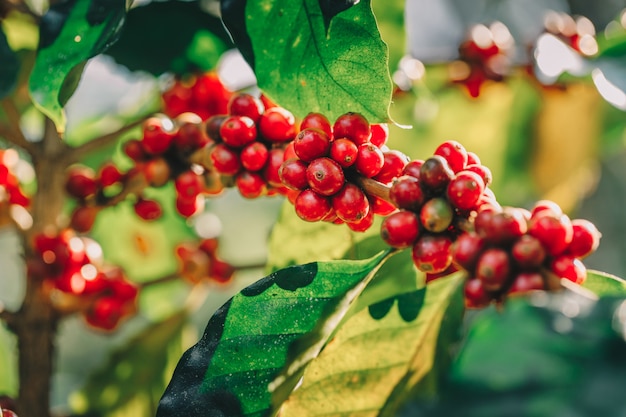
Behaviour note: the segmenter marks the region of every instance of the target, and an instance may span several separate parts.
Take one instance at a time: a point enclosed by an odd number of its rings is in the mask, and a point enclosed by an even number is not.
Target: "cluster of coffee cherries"
[[[468,37],[459,47],[459,60],[452,62],[449,68],[450,77],[453,83],[457,83],[463,85],[471,97],[479,97],[482,85],[487,81],[502,81],[512,68],[511,56],[514,45],[514,40],[507,27],[502,22],[495,22],[488,26],[481,24],[477,24],[471,27]]]
[[[17,205],[23,207],[27,207],[30,203],[30,199],[24,192],[21,186],[20,181],[14,170],[25,161],[21,161],[17,152],[11,149],[6,150],[0,150],[0,204],[7,203],[10,205]]]
[[[174,79],[170,86],[163,92],[162,96],[163,112],[170,117],[174,118],[184,113],[190,112],[196,114],[204,120],[216,114],[225,114],[227,109],[227,105],[233,93],[224,86],[216,72],[208,72],[204,73],[193,74],[184,78],[178,78]]]
[[[451,244],[469,228],[474,215],[484,206],[497,205],[493,193],[488,187],[492,180],[490,170],[482,164],[475,154],[466,150],[459,142],[450,140],[439,145],[432,156],[425,160],[413,160],[404,167],[403,174],[394,180],[389,191],[389,199],[399,210],[386,217],[381,224],[381,236],[386,243],[395,248],[412,248],[413,262],[418,269],[432,276],[447,272],[452,265]]]
[[[226,284],[232,280],[234,272],[233,266],[221,259],[217,254],[218,240],[214,238],[202,240],[198,242],[180,244],[176,247],[175,252],[179,265],[179,272],[184,279],[193,284],[206,280],[216,282],[222,284]]]
[[[596,227],[590,221],[583,219],[570,219],[557,204],[551,201],[543,200],[536,203],[531,210],[509,207],[500,208],[492,207],[485,208],[478,213],[474,221],[474,231],[460,236],[452,246],[453,263],[469,272],[470,277],[465,286],[466,304],[471,307],[482,307],[493,301],[498,301],[508,295],[536,290],[558,288],[560,277],[581,285],[586,277],[586,269],[581,260],[596,250],[599,244],[600,234]]]
[[[338,117],[332,125],[326,117],[319,113],[310,113],[301,122],[299,132],[286,152],[285,160],[280,166],[279,175],[282,182],[290,191],[287,196],[294,205],[297,216],[306,221],[325,221],[337,224],[345,223],[351,230],[364,231],[370,228],[373,223],[374,214],[386,215],[395,210],[394,206],[374,195],[368,195],[359,184],[359,179],[368,178],[384,184],[390,183],[392,179],[400,175],[408,160],[406,156],[398,151],[389,151],[385,145],[388,138],[388,129],[386,124],[371,124],[361,114],[350,112]]]
[[[49,291],[52,302],[60,311],[81,312],[87,323],[97,329],[112,330],[124,319],[135,313],[138,290],[137,286],[128,280],[120,267],[111,267],[104,264],[100,245],[92,239],[78,236],[70,228],[57,233],[40,233],[34,237],[33,246],[35,254],[27,260],[27,271],[29,279],[42,283],[44,288]]]

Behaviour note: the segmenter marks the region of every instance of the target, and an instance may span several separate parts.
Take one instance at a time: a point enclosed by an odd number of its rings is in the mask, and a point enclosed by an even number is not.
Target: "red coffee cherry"
[[[291,112],[281,107],[273,107],[266,110],[264,114],[261,117],[259,123],[259,129],[262,136],[266,139],[272,142],[286,142],[292,140],[296,133],[295,118]]]
[[[544,280],[540,272],[535,271],[524,271],[518,273],[513,279],[512,283],[508,291],[509,295],[525,293],[535,290],[543,290],[545,286]]]
[[[431,232],[436,233],[443,232],[449,227],[453,220],[454,212],[447,200],[443,198],[432,198],[423,204],[420,211],[420,222],[425,229]]]
[[[132,160],[138,162],[142,161],[148,158],[148,154],[144,149],[143,145],[141,141],[137,139],[131,139],[124,143],[123,148],[124,153]]]
[[[527,233],[527,222],[522,211],[516,208],[508,207],[501,212],[494,213],[491,217],[487,228],[484,234],[486,240],[497,245],[504,245],[512,242],[523,235]]]
[[[454,263],[467,271],[474,271],[478,259],[482,252],[486,246],[486,241],[479,235],[475,233],[463,233],[454,241],[451,247],[451,251]]]
[[[364,192],[355,184],[347,182],[340,191],[332,197],[332,206],[338,218],[346,222],[357,222],[366,216],[369,211],[369,202]]]
[[[295,200],[294,205],[296,213],[300,218],[306,221],[313,222],[319,221],[329,214],[332,208],[332,206],[328,198],[319,194],[311,189],[306,189],[298,194]]]
[[[387,142],[389,135],[389,126],[385,123],[380,123],[376,124],[371,124],[370,127],[371,134],[370,138],[370,142],[380,148],[382,148]]]
[[[158,155],[163,153],[169,148],[173,141],[175,134],[173,122],[169,118],[159,117],[151,117],[144,122],[143,127],[143,136],[141,141],[143,149],[147,154]]]
[[[564,278],[581,285],[586,279],[586,268],[582,262],[577,258],[566,255],[561,255],[554,258],[550,263],[550,268],[554,274],[560,278]]]
[[[236,186],[243,197],[251,199],[260,197],[261,195],[265,194],[266,190],[266,184],[264,178],[259,174],[255,172],[243,171],[236,175],[235,182]]]
[[[262,174],[268,184],[273,187],[278,188],[284,188],[279,175],[279,170],[281,166],[284,161],[284,149],[279,147],[277,148],[272,148],[269,152],[269,156],[268,161],[262,172]]]
[[[122,180],[123,174],[119,170],[116,165],[111,162],[107,162],[101,166],[97,175],[98,180],[100,187],[105,187],[110,186]]]
[[[366,143],[369,141],[371,135],[369,122],[367,120],[364,116],[358,113],[348,112],[338,117],[333,126],[333,134],[335,139],[347,138],[359,145]]]
[[[574,219],[570,222],[572,223],[573,235],[572,240],[566,250],[566,254],[579,258],[584,258],[594,252],[598,247],[600,242],[601,234],[593,223],[585,219]]]
[[[475,276],[483,282],[483,286],[489,291],[497,291],[504,285],[511,272],[510,260],[507,251],[501,248],[494,247],[486,249],[480,256],[477,262]]]
[[[467,163],[468,159],[467,152],[463,145],[457,141],[449,140],[439,145],[434,152],[434,155],[439,155],[445,158],[449,166],[455,173],[460,171],[464,169]]]
[[[294,150],[297,156],[302,160],[306,162],[314,161],[313,160],[327,155],[331,146],[330,137],[321,130],[313,128],[308,128],[299,132],[293,142]]]
[[[539,212],[547,211],[552,217],[557,217],[563,214],[561,207],[556,203],[550,200],[540,200],[536,202],[531,210],[531,217],[535,217]]]
[[[266,146],[262,142],[255,141],[245,146],[241,151],[240,156],[240,160],[242,165],[246,170],[251,171],[260,171],[264,167],[267,162],[269,158],[269,151]]]
[[[370,143],[364,143],[358,146],[358,152],[355,167],[357,171],[364,176],[370,178],[376,176],[381,171],[384,164],[384,156],[381,150],[376,146]]]
[[[152,221],[158,219],[162,216],[162,210],[161,206],[157,201],[143,198],[139,198],[134,205],[134,210],[137,215],[141,218],[147,221]]]
[[[326,116],[320,113],[312,112],[305,116],[300,125],[300,131],[310,128],[317,129],[323,131],[329,138],[333,138],[332,128],[329,121]]]
[[[301,160],[293,158],[284,161],[279,169],[279,174],[282,184],[293,190],[303,190],[308,187],[307,174],[307,164]]]
[[[351,166],[355,163],[358,156],[358,146],[354,142],[349,139],[343,138],[332,141],[330,145],[329,156],[343,167],[346,168]]]
[[[194,198],[200,194],[203,190],[204,186],[204,182],[203,177],[190,170],[188,170],[178,175],[174,182],[177,193],[182,198],[189,199]]]
[[[326,196],[330,196],[336,193],[342,188],[345,181],[344,173],[342,168],[338,163],[331,159],[326,157],[318,158],[310,162],[306,171],[307,180],[310,187],[315,191]]]
[[[124,302],[116,297],[110,296],[106,296],[97,299],[85,314],[85,319],[88,324],[96,328],[104,330],[114,330],[118,325],[123,317],[124,306]]]
[[[98,183],[95,177],[95,173],[91,168],[84,166],[77,166],[70,167],[68,171],[65,187],[66,190],[69,195],[76,198],[83,199],[95,194],[98,189]]]
[[[255,123],[251,118],[244,116],[230,116],[221,124],[220,131],[220,135],[224,143],[234,148],[241,148],[249,143],[253,142],[257,136],[257,131]]]
[[[211,152],[210,157],[214,168],[219,172],[226,175],[235,175],[241,169],[241,165],[239,153],[225,144],[221,143],[214,146]]]
[[[201,118],[193,113],[184,113],[177,118],[179,126],[173,140],[173,144],[180,153],[187,154],[208,144],[212,139],[208,137],[206,132],[201,125]],[[180,120],[183,116],[184,120]]]
[[[462,210],[471,210],[475,208],[485,189],[485,185],[481,177],[474,172],[468,171],[461,171],[450,181],[447,187],[447,196],[451,204]]]
[[[442,235],[422,235],[414,244],[412,250],[412,258],[416,267],[421,271],[433,274],[439,273],[445,271],[452,263],[451,247],[452,241],[448,236]]]
[[[70,227],[74,229],[77,233],[85,233],[91,230],[95,222],[97,215],[99,211],[99,208],[95,206],[77,206],[72,213],[70,221]]]
[[[228,103],[228,114],[248,117],[256,123],[258,122],[265,109],[263,102],[258,98],[246,93],[240,93],[232,96]]]
[[[571,222],[568,216],[563,214],[555,218],[549,210],[544,210],[539,214],[532,217],[529,224],[528,233],[538,239],[542,244],[549,255],[553,256],[558,255],[564,252],[572,241],[573,235],[573,230]]]
[[[474,172],[480,176],[483,180],[484,186],[488,186],[493,182],[493,177],[490,169],[483,165],[474,164],[470,164],[465,166],[464,171]]]
[[[372,195],[368,195],[370,206],[370,212],[383,216],[386,216],[396,211],[397,207],[393,204],[381,198]]]
[[[541,242],[531,235],[525,234],[515,241],[511,249],[511,255],[517,265],[521,268],[535,269],[541,266],[546,258],[546,252]]]
[[[416,214],[413,212],[405,210],[396,212],[383,219],[381,226],[381,238],[389,245],[396,248],[405,248],[411,246],[417,239],[419,232],[419,222]]]
[[[400,151],[394,150],[383,152],[384,161],[381,171],[372,178],[384,184],[389,184],[394,179],[401,176],[404,168],[408,161],[408,157]]]
[[[365,217],[360,220],[356,222],[350,222],[345,224],[349,227],[348,228],[356,232],[364,232],[370,229],[374,222],[374,214],[371,209]]]
[[[404,168],[402,174],[404,175],[408,175],[419,179],[421,174],[421,168],[424,163],[424,160],[416,159],[418,160],[412,160],[407,163]]]
[[[425,196],[418,179],[408,175],[404,175],[394,180],[390,188],[389,195],[390,200],[399,208],[415,211],[419,210],[424,202]]]
[[[444,190],[455,176],[453,171],[449,168],[447,161],[441,156],[435,155],[425,160],[420,169],[419,177],[421,182],[425,188],[432,192]]]
[[[200,200],[196,197],[190,198],[185,198],[179,195],[178,195],[176,199],[176,209],[179,214],[184,217],[190,217],[203,208],[203,201],[205,200]]]
[[[469,278],[465,283],[464,288],[465,304],[467,308],[482,308],[488,305],[491,301],[491,296],[484,287],[483,283],[480,279],[474,278]]]

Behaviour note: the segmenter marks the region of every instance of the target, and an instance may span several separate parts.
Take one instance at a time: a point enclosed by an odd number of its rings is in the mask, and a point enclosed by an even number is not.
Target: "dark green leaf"
[[[18,76],[20,65],[19,59],[8,43],[2,27],[0,27],[0,61],[3,65],[0,65],[0,99],[9,94],[14,88],[16,84]]]
[[[324,21],[327,31],[331,21],[337,14],[338,14],[359,3],[360,0],[318,0],[321,11],[324,17]]]
[[[293,112],[295,116],[301,118],[313,111],[323,113],[332,120],[349,111],[361,113],[372,122],[385,122],[389,120],[388,111],[391,100],[392,85],[388,68],[388,50],[381,38],[368,0],[364,0],[334,17],[327,32],[324,23],[324,18],[317,0],[266,0],[248,3],[246,9],[247,17],[246,24],[252,43],[255,59],[255,71],[259,87],[273,100]]]
[[[202,417],[210,415],[239,416],[265,416],[271,411],[272,389],[276,399],[286,398],[291,392],[304,369],[319,353],[336,327],[386,256],[382,253],[363,261],[338,261],[320,262],[291,267],[275,272],[243,290],[218,310],[210,320],[203,337],[196,345],[184,354],[160,403],[157,417]]]
[[[589,270],[587,272],[587,278],[583,284],[584,287],[592,291],[599,296],[626,296],[626,281],[616,276],[599,271]]]
[[[252,68],[255,68],[255,60],[252,42],[247,30],[246,23],[246,8],[247,0],[220,0],[222,20],[236,46],[244,58]]]
[[[79,66],[92,57],[102,52],[116,40],[126,12],[124,0],[67,0],[54,3],[42,18],[40,24],[40,40],[37,57],[29,82],[29,89],[34,102],[44,114],[54,121],[59,131],[64,131],[65,119],[63,104],[73,93],[81,72]]]
[[[203,10],[199,1],[159,1],[131,9],[128,13],[119,41],[107,50],[107,54],[112,56],[116,61],[132,70],[144,70],[156,75],[171,71],[181,74],[195,70],[208,70],[214,68],[221,53],[232,45],[228,35],[219,19]]]

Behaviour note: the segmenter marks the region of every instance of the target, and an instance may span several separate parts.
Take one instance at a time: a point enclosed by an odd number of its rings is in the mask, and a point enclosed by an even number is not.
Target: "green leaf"
[[[259,87],[269,97],[301,118],[310,112],[321,112],[332,120],[349,111],[361,113],[372,122],[387,122],[392,90],[392,86],[388,68],[388,54],[387,47],[381,38],[368,0],[364,0],[335,16],[326,32],[323,14],[317,0],[264,0],[247,3],[246,12],[247,16],[246,25],[253,46],[255,61],[254,69]]]
[[[41,19],[40,26],[40,39],[36,61],[29,80],[29,91],[36,106],[53,121],[60,132],[64,131],[65,124],[64,103],[72,94],[77,85],[85,61],[107,49],[116,39],[125,15],[125,0],[66,0],[61,2],[54,3]]]
[[[7,39],[0,25],[0,61],[2,64],[0,67],[0,99],[8,95],[14,88],[16,84],[18,76],[20,65],[18,57],[8,44]]]
[[[592,291],[599,296],[626,296],[626,281],[614,275],[603,272],[592,270],[587,270],[587,277],[582,286]]]
[[[281,410],[281,417],[303,417],[329,415],[343,416],[352,415],[391,415],[408,394],[434,366],[440,332],[458,334],[463,310],[462,285],[464,278],[460,273],[434,281],[423,288],[409,292],[400,293],[377,306],[388,305],[389,309],[382,316],[374,313],[372,308],[363,310],[346,322],[317,359],[312,362],[305,372],[302,385],[292,394]],[[447,320],[447,329],[441,328],[444,318],[455,320]],[[387,275],[385,279],[394,280],[394,275]]]
[[[275,272],[243,290],[219,309],[210,320],[201,341],[184,354],[160,403],[157,416],[203,417],[209,415],[242,416],[264,416],[271,412],[271,383],[275,398],[285,398],[292,390],[306,366],[317,356],[340,321],[386,257],[387,253],[381,253],[367,260],[320,262],[291,267]]]

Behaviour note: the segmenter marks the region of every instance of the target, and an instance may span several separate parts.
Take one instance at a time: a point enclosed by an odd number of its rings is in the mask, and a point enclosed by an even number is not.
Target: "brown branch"
[[[0,135],[4,136],[6,140],[23,149],[32,155],[37,152],[37,148],[35,144],[27,140],[22,131],[19,123],[20,117],[19,112],[13,101],[8,98],[2,99],[2,109],[6,112],[8,119],[8,124],[0,124]]]
[[[389,194],[390,187],[373,179],[365,177],[359,176],[355,179],[356,184],[362,188],[369,195],[375,196],[384,200],[391,203],[390,199]]]
[[[122,127],[118,130],[101,136],[74,148],[69,151],[68,157],[72,161],[78,161],[88,154],[94,152],[114,143],[121,135],[129,131],[142,124],[145,120],[153,115],[153,113],[151,113]]]

